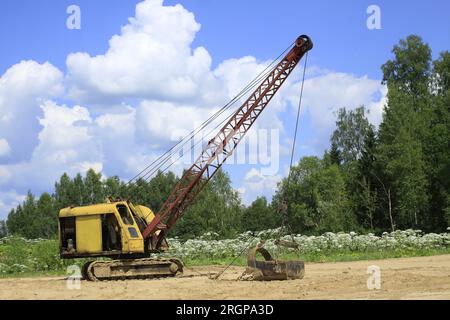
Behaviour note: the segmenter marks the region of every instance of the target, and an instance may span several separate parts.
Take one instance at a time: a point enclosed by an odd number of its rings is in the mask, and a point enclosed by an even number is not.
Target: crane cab
[[[154,216],[153,212],[149,208],[142,206],[134,206],[130,203],[125,201],[118,201],[120,202],[105,203],[86,206],[64,208],[59,211],[58,228],[60,255],[64,258],[74,258],[100,256],[108,256],[112,257],[122,255],[132,255],[144,253],[144,241],[141,232],[142,226],[150,222]]]

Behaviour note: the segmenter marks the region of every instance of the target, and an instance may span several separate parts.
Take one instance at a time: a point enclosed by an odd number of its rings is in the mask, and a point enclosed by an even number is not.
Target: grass
[[[54,270],[52,271],[36,271],[17,273],[0,274],[0,279],[17,278],[24,278],[45,277],[54,277],[65,276],[67,271],[63,270]]]
[[[5,239],[0,239],[0,278],[48,276],[59,276],[66,275],[66,270],[69,265],[76,264],[81,267],[87,259],[63,260],[59,257],[57,240],[29,240],[17,237],[12,237]],[[340,249],[329,249],[316,252],[300,253],[293,251],[280,250],[279,255],[273,255],[274,259],[291,260],[302,260],[308,263],[335,262],[397,258],[450,254],[450,246],[448,244],[435,247],[414,247],[382,249],[373,249],[364,251],[360,250]],[[196,258],[185,257],[181,259],[187,267],[207,265],[228,265],[233,262],[233,265],[244,266],[247,264],[245,253],[237,258],[232,252],[223,255],[218,258],[205,254],[194,257]]]
[[[361,252],[344,251],[340,252],[332,252],[316,254],[302,254],[292,253],[282,254],[278,256],[273,256],[273,258],[283,260],[301,260],[307,263],[343,262],[349,261],[370,260],[376,260],[396,258],[414,257],[440,255],[450,254],[450,248],[442,248],[438,249],[429,249],[417,250],[419,249],[381,251]],[[182,259],[186,266],[219,265],[228,265],[233,261],[234,257],[230,256],[231,257],[217,258],[208,258],[208,257],[192,259]],[[240,266],[247,266],[247,259],[245,255],[242,255],[234,260],[233,265]],[[257,259],[263,259],[261,257]]]

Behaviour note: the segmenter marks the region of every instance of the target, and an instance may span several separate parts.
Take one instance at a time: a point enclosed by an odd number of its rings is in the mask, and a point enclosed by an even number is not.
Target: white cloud
[[[195,20],[194,15],[180,5],[170,6],[162,6],[162,0],[147,0],[137,4],[135,17],[129,19],[129,23],[123,27],[120,34],[112,37],[109,42],[109,48],[105,54],[92,57],[87,53],[74,53],[67,56],[68,77],[72,84],[70,92],[73,97],[86,101],[94,101],[104,99],[131,97],[147,98],[165,100],[193,100],[204,103],[217,101],[214,88],[215,80],[210,72],[211,58],[205,48],[200,47],[191,50],[190,46],[200,26]]]
[[[358,77],[350,74],[333,72],[323,75],[311,78],[305,81],[304,94],[304,98],[303,102],[316,124],[323,128],[331,127],[329,126],[335,122],[335,113],[339,108],[344,107],[350,109],[354,109],[364,104],[368,107],[377,108],[374,104],[374,94],[384,92],[384,87],[379,80],[370,79],[366,76]]]
[[[90,132],[90,126],[92,122],[88,109],[78,106],[71,108],[64,106],[58,106],[54,101],[46,101],[41,105],[44,115],[39,121],[43,128],[38,136],[39,142],[38,146],[34,149],[30,160],[0,166],[0,172],[5,172],[4,178],[0,180],[0,186],[27,190],[33,187],[34,191],[43,191],[48,188],[65,172],[73,175],[79,172],[85,172],[91,167],[102,171],[102,159],[96,139]]]
[[[259,196],[265,196],[270,199],[270,198],[275,192],[277,188],[277,184],[281,181],[282,177],[279,175],[262,175],[260,171],[255,168],[251,168],[245,175],[240,188],[238,190],[241,195],[243,202],[248,205],[253,201]]]
[[[28,159],[32,152],[33,148],[37,143],[37,133],[39,130],[38,116],[42,113],[39,107],[40,102],[44,99],[57,96],[63,93],[62,79],[63,75],[59,70],[47,62],[42,64],[32,61],[23,61],[9,68],[0,78],[0,138],[7,140],[10,150],[8,161],[20,161]]]
[[[314,67],[311,72],[307,69],[307,78],[305,81],[301,115],[303,123],[306,116],[309,120],[311,129],[309,140],[305,140],[304,136],[300,135],[299,139],[304,150],[314,150],[314,153],[321,155],[324,149],[328,147],[330,136],[335,127],[336,116],[337,112],[340,108],[344,107],[348,110],[353,110],[362,105],[364,105],[369,111],[368,118],[371,123],[378,126],[381,121],[383,108],[386,101],[387,87],[381,84],[380,80],[370,79],[366,76],[358,77],[351,74],[326,70],[321,72],[319,67]],[[290,84],[286,89],[285,93],[292,107],[292,117],[297,109],[299,94],[300,82]]]
[[[15,208],[16,207],[25,200],[26,195],[22,195],[13,190],[10,191],[6,192],[0,192],[0,220],[5,220],[11,209]]]
[[[10,154],[11,150],[11,149],[7,140],[5,139],[0,139],[0,158],[6,156]]]
[[[210,116],[211,110],[206,111],[194,106],[179,105],[168,102],[150,101],[143,101],[137,109],[137,123],[141,139],[144,140],[150,136],[153,140],[153,144],[158,144],[158,141],[174,141],[186,135],[199,125]]]

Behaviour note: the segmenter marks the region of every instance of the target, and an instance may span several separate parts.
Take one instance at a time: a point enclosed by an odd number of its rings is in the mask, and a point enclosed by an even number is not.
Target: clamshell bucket
[[[285,280],[302,279],[305,273],[304,262],[296,260],[288,261],[274,260],[268,251],[260,245],[258,245],[249,251],[247,261],[249,265],[240,279],[243,280],[268,281],[273,280]],[[257,253],[261,254],[265,260],[262,261],[256,260],[256,255]]]

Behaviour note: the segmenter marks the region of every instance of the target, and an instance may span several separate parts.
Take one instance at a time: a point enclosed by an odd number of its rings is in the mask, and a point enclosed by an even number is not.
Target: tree
[[[159,210],[171,192],[178,181],[178,179],[173,172],[168,172],[165,174],[162,172],[158,172],[150,181],[149,191],[149,195],[150,201],[148,204],[153,210]]]
[[[103,186],[103,190],[104,188],[103,194],[107,197],[117,198],[122,197],[126,197],[125,192],[125,188],[124,183],[120,181],[119,177],[115,176],[111,176],[113,177],[108,177],[105,182],[104,180]]]
[[[265,197],[259,197],[254,201],[252,202],[250,206],[246,208],[242,216],[242,226],[243,230],[248,231],[257,231],[274,228],[275,226],[275,216],[273,211]]]
[[[7,226],[10,233],[32,239],[37,238],[51,238],[56,235],[57,225],[57,212],[54,207],[54,200],[49,193],[43,193],[40,197],[38,201],[36,201],[34,195],[29,191],[24,202],[15,209],[11,210],[7,220]]]
[[[36,202],[33,194],[29,191],[23,203],[9,213],[7,221],[7,227],[10,233],[19,235],[24,237],[31,238],[35,238],[38,233],[38,229],[34,221],[37,220],[36,213]]]
[[[64,208],[73,205],[83,205],[85,202],[82,196],[84,192],[83,191],[83,183],[82,179],[76,178],[77,183],[76,185],[65,172],[60,178],[59,182],[55,183],[55,199],[57,208]]]
[[[341,156],[334,160],[342,160],[342,162],[347,165],[355,162],[360,158],[366,134],[369,129],[370,125],[365,115],[366,111],[365,107],[362,106],[354,110],[347,111],[346,108],[342,108],[337,112],[336,128],[331,137],[332,148],[338,151]],[[336,153],[336,151],[332,151],[332,153]]]
[[[331,164],[335,164],[339,166],[341,165],[342,159],[341,153],[339,150],[337,143],[334,140],[331,144],[331,148],[329,153],[330,161],[331,159]]]
[[[35,234],[34,235],[35,237],[44,238],[51,238],[55,236],[57,231],[57,223],[58,211],[54,207],[54,202],[50,194],[46,193],[43,193],[37,202],[36,206],[36,210],[35,217],[32,222],[34,225]]]
[[[400,40],[399,44],[395,45],[392,51],[394,54],[395,58],[386,62],[381,68],[383,72],[383,83],[388,85],[388,87],[395,86],[401,91],[416,97],[427,95],[428,89],[428,83],[430,75],[431,50],[429,46],[423,42],[419,36],[415,35],[411,35],[404,39]]]
[[[86,173],[86,176],[84,180],[83,197],[83,204],[92,204],[99,203],[104,201],[106,196],[103,191],[102,180],[102,173],[96,173],[93,169],[89,169]]]
[[[376,157],[375,159],[376,147],[376,137],[372,126],[369,126],[364,139],[363,147],[361,152],[361,156],[358,160],[358,172],[356,177],[357,181],[356,186],[356,190],[358,202],[356,205],[356,213],[358,216],[360,223],[374,231],[374,221],[378,206],[377,205],[377,197],[378,193],[377,186]]]
[[[287,211],[291,226],[294,232],[305,233],[321,233],[327,231],[336,231],[349,230],[355,227],[355,223],[354,218],[349,206],[348,198],[345,187],[345,182],[338,166],[334,164],[330,166],[327,162],[316,157],[305,157],[300,160],[298,165],[292,168],[290,181],[286,178],[282,180],[280,187],[274,197],[273,202],[279,206],[284,198],[288,207]]]
[[[191,206],[187,209],[185,213],[173,228],[171,234],[185,238],[189,238],[200,235],[206,232],[215,232],[225,237],[232,236],[241,230],[241,223],[242,207],[239,195],[231,186],[231,181],[228,175],[221,170],[218,170],[211,181],[205,187]]]
[[[395,46],[393,52],[396,57],[382,66],[384,76],[383,81],[388,87],[388,103],[384,111],[383,120],[380,126],[379,135],[380,140],[378,156],[384,172],[384,186],[389,185],[387,189],[393,191],[391,201],[398,226],[402,228],[427,226],[428,196],[427,168],[423,150],[431,116],[430,97],[428,90],[430,83],[430,70],[431,50],[418,36],[410,36],[405,40],[401,40],[399,44]]]
[[[0,238],[6,237],[8,233],[7,230],[6,222],[4,220],[0,220]]]
[[[431,114],[429,128],[423,138],[424,139],[423,150],[425,164],[427,168],[427,180],[430,187],[429,194],[430,199],[429,220],[429,230],[438,231],[445,231],[446,227],[450,225],[450,182],[448,178],[450,175],[450,76],[450,53],[447,51],[441,53],[438,59],[433,62],[432,81]]]

